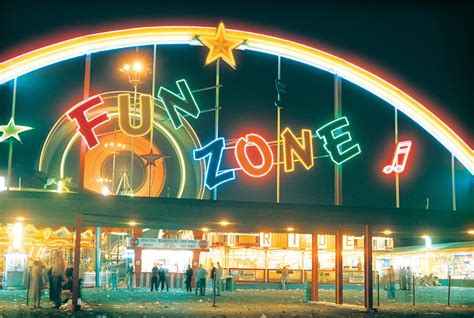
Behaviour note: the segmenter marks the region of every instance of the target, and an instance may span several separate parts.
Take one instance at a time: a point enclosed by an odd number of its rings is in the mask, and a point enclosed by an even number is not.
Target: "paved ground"
[[[308,304],[303,302],[303,290],[290,290],[286,291],[276,290],[238,290],[232,293],[223,293],[223,296],[217,298],[217,308],[212,308],[212,296],[200,297],[180,291],[176,291],[152,293],[146,290],[127,291],[123,290],[115,291],[107,290],[85,289],[83,293],[85,305],[83,311],[73,316],[78,317],[241,317],[377,317],[474,317],[474,289],[462,288],[452,288],[453,306],[448,308],[445,301],[447,292],[446,288],[438,287],[425,287],[417,289],[417,304],[414,308],[409,292],[397,291],[397,301],[388,303],[385,293],[381,293],[381,305],[377,312],[365,312],[361,307],[339,307],[329,304]],[[50,308],[47,295],[43,297],[43,309],[35,310],[27,307],[25,303],[26,299],[24,291],[12,291],[0,290],[0,317],[72,317],[72,314],[64,310],[57,310]],[[363,293],[359,290],[353,290],[344,292],[345,301],[354,304],[363,304]],[[334,291],[328,290],[320,290],[321,299],[326,302],[334,298]]]

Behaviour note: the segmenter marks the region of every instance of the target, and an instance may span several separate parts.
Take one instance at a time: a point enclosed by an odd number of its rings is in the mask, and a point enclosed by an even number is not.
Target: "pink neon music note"
[[[393,159],[392,164],[388,165],[383,168],[383,172],[386,174],[389,174],[393,172],[398,173],[400,173],[404,171],[405,167],[411,147],[413,141],[409,140],[407,141],[403,141],[398,143],[397,146]]]

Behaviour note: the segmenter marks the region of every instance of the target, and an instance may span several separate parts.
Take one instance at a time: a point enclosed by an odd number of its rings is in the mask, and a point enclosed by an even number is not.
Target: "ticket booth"
[[[19,252],[12,252],[4,254],[5,260],[5,271],[4,275],[3,288],[8,289],[25,289],[26,287],[28,270],[27,272],[27,254]]]

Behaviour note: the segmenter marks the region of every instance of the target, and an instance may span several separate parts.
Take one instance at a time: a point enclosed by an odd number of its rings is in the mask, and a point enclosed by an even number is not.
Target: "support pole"
[[[79,193],[82,193],[84,189],[84,181],[85,161],[85,157],[87,150],[86,144],[83,138],[81,138],[80,151],[79,184]],[[83,100],[89,99],[90,91],[90,85],[91,63],[91,55],[90,53],[86,55],[85,64],[84,87],[83,96]]]
[[[9,151],[8,160],[7,173],[6,184],[7,190],[10,190],[11,182],[12,168],[12,164],[13,144],[13,140],[11,137],[9,140]],[[14,79],[13,88],[12,107],[11,114],[11,118],[14,118],[16,110],[16,102],[17,82],[17,78]]]
[[[335,279],[336,277],[335,285],[336,283],[335,290],[335,294],[336,304],[343,304],[343,261],[342,256],[343,244],[342,240],[343,238],[341,229],[336,230],[335,245]]]
[[[395,147],[397,146],[398,142],[398,110],[395,106],[394,115],[394,141]],[[396,204],[396,208],[399,208],[400,206],[399,184],[399,175],[396,171],[395,174],[395,184]]]
[[[365,305],[366,309],[373,310],[373,280],[372,257],[372,225],[365,225],[364,230],[364,277]]]
[[[312,237],[312,284],[311,289],[312,291],[311,296],[311,300],[317,302],[319,299],[318,291],[319,283],[319,272],[318,245],[318,234],[313,232]]]
[[[334,181],[335,201],[335,205],[339,206],[343,204],[342,183],[342,165],[334,164]],[[341,82],[341,78],[336,74],[334,78],[334,118],[336,119],[341,117],[342,113],[342,103]]]
[[[416,302],[416,285],[415,276],[413,273],[412,278],[413,285],[412,288],[412,294],[413,306],[415,306]]]
[[[448,278],[448,306],[452,305],[451,304],[451,275],[449,275]]]
[[[455,159],[453,154],[451,154],[451,163],[452,187],[452,207],[453,211],[456,211],[456,196],[455,177]]]
[[[380,307],[380,276],[378,272],[377,273],[377,307]]]
[[[277,98],[278,102],[277,109],[277,161],[277,168],[276,201],[278,203],[280,203],[280,193],[281,173],[281,168],[280,163],[281,151],[280,147],[281,135],[281,96],[278,90],[277,93]],[[281,80],[281,56],[278,56],[278,67],[277,76],[278,80]]]
[[[73,284],[72,297],[72,307],[73,311],[78,311],[78,305],[79,287],[79,282],[80,248],[81,237],[82,227],[82,214],[77,212],[76,217],[75,240],[74,256],[73,269]]]
[[[220,57],[216,62],[216,76],[215,80],[216,85],[215,104],[215,138],[217,139],[219,136],[219,119],[220,99]],[[213,200],[217,200],[217,187],[215,187],[213,191]]]
[[[101,227],[96,227],[96,237],[95,241],[96,245],[96,251],[95,270],[96,275],[95,277],[96,287],[100,289],[100,285],[101,261]]]

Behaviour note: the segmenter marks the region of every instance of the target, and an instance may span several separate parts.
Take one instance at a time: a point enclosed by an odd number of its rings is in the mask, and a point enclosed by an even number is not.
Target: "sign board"
[[[256,271],[254,270],[239,270],[238,273],[238,279],[242,281],[255,281],[256,279]]]
[[[189,250],[194,249],[207,249],[209,245],[206,240],[182,240],[176,239],[154,238],[133,238],[130,240],[131,246],[133,242],[137,244],[133,247],[146,248],[171,249],[185,249]]]

